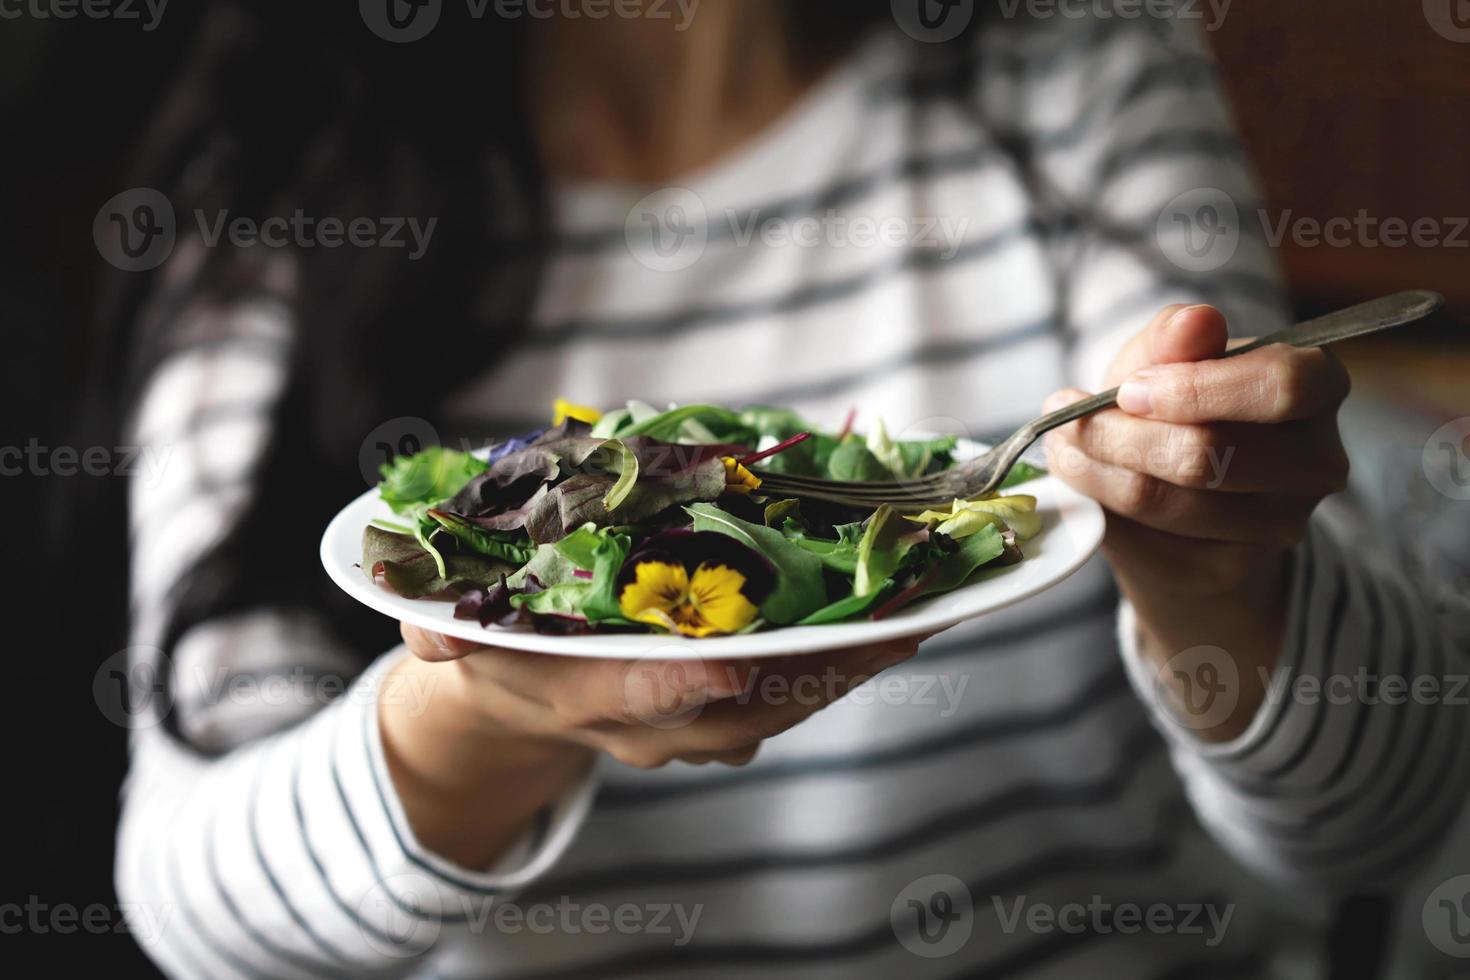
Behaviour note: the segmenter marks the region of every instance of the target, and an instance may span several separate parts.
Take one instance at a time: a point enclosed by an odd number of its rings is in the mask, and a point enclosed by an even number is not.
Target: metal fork
[[[839,481],[770,472],[760,468],[753,469],[762,482],[761,491],[874,509],[885,502],[904,510],[946,505],[957,499],[973,499],[994,493],[1027,448],[1049,430],[1117,404],[1117,387],[1087,398],[1028,422],[984,454],[955,468],[906,481]],[[1441,309],[1444,297],[1429,291],[1417,290],[1395,294],[1299,323],[1224,352],[1222,358],[1234,357],[1277,343],[1303,348],[1322,347],[1330,343],[1418,321]]]

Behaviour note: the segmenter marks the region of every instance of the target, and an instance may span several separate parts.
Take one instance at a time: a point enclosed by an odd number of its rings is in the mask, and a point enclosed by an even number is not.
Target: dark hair
[[[161,190],[179,214],[227,209],[235,215],[391,216],[437,217],[431,249],[411,263],[399,249],[299,249],[294,287],[278,292],[298,326],[256,491],[237,525],[177,585],[163,647],[168,650],[193,626],[214,617],[266,606],[307,608],[323,613],[346,642],[366,656],[394,640],[394,624],[353,604],[328,585],[315,556],[321,530],[336,508],[364,488],[357,456],[364,436],[385,419],[432,415],[444,392],[484,370],[514,343],[518,330],[492,326],[479,312],[491,295],[497,308],[528,312],[539,280],[537,255],[510,251],[494,233],[515,212],[539,229],[545,203],[526,119],[520,20],[487,18],[470,31],[447,24],[413,44],[387,44],[347,11],[313,3],[265,16],[240,0],[215,0],[203,14],[176,83],[141,143],[132,184]],[[164,284],[160,274],[118,273],[105,292],[90,391],[91,416],[117,432],[154,369],[177,344],[177,315],[187,302],[231,303],[268,291],[258,250],[213,248],[186,282]],[[888,11],[884,0],[789,0],[793,33],[814,57],[828,57]],[[410,363],[405,359],[406,339],[428,336],[458,356]],[[123,509],[115,500],[87,509],[117,534]],[[509,179],[503,186],[486,178],[492,160]]]

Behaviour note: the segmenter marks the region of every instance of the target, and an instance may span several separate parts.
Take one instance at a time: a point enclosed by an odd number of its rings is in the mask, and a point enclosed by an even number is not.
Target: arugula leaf
[[[892,587],[893,581],[889,579],[880,584],[875,590],[865,595],[852,594],[829,604],[798,621],[797,625],[821,625],[850,619],[868,611]]]
[[[692,517],[694,531],[715,531],[733,538],[760,554],[776,568],[775,586],[760,607],[762,617],[778,625],[790,624],[821,607],[827,600],[820,559],[785,539],[781,533],[773,529],[741,520],[708,503],[698,503],[684,508]]]
[[[420,505],[434,505],[456,494],[469,482],[487,469],[487,464],[470,454],[439,446],[431,446],[413,455],[397,457],[379,467],[383,480],[379,485],[380,498],[397,514],[403,514]]]
[[[961,541],[958,551],[940,560],[935,567],[935,573],[919,595],[928,595],[950,591],[962,585],[978,569],[999,557],[1005,550],[1004,537],[1000,529],[991,525]]]
[[[858,553],[856,540],[832,540],[808,536],[804,528],[788,518],[781,527],[781,531],[787,539],[803,549],[817,556],[827,568],[850,577],[856,573]]]
[[[743,423],[738,413],[717,406],[696,404],[678,407],[656,415],[638,420],[621,427],[613,434],[620,438],[641,435],[660,441],[680,442],[687,423],[694,423],[704,428],[705,432],[696,434],[707,437],[697,442],[712,442],[731,441],[744,444],[750,441],[751,431]]]

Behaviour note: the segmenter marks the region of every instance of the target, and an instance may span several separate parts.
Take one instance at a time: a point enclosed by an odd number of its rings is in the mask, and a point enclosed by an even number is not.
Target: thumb
[[[1108,373],[1108,385],[1117,385],[1137,371],[1158,364],[1185,362],[1212,358],[1224,351],[1228,332],[1224,315],[1212,307],[1201,305],[1174,305],[1165,308],[1141,331],[1128,341],[1114,360]]]
[[[1150,339],[1151,364],[1183,363],[1212,359],[1224,352],[1228,339],[1228,327],[1225,316],[1216,308],[1205,305],[1196,305],[1182,309],[1155,330]]]

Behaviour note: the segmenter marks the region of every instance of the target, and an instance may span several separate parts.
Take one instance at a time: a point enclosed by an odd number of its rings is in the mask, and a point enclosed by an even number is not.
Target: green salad
[[[979,568],[1021,561],[1020,543],[1040,530],[1035,497],[1019,494],[955,501],[945,508],[903,514],[888,505],[866,510],[763,493],[761,472],[857,480],[910,479],[954,466],[955,437],[893,441],[879,423],[868,434],[818,432],[787,409],[755,406],[738,411],[696,404],[662,411],[637,402],[607,414],[559,401],[551,428],[493,445],[486,455],[437,446],[383,464],[378,494],[397,516],[364,529],[362,569],[376,582],[404,597],[455,601],[455,615],[488,626],[524,623],[541,632],[643,631],[703,637],[779,627],[883,618],[913,601],[960,587]],[[1004,490],[1043,474],[1024,462],[1009,475]]]

